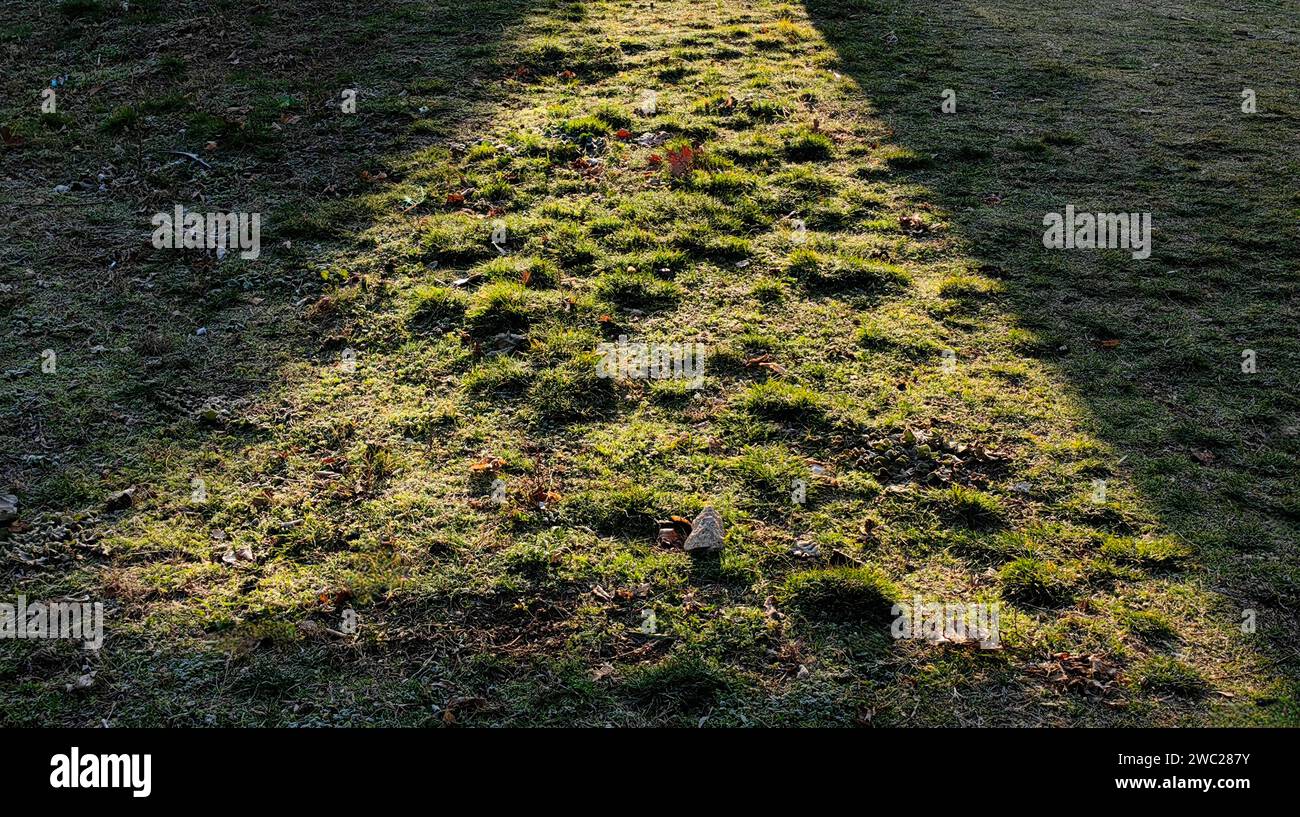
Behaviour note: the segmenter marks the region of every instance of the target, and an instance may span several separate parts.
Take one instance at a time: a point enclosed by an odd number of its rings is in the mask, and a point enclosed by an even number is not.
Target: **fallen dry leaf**
[[[901,216],[899,222],[901,228],[908,232],[915,233],[928,232],[929,226],[918,213]]]
[[[501,470],[506,464],[502,458],[494,456],[488,456],[474,463],[470,467],[471,471],[476,473],[489,472],[493,472]]]
[[[661,520],[657,522],[656,544],[673,548],[681,547],[689,536],[692,530],[692,522],[680,516],[673,516],[666,520]]]
[[[676,150],[670,149],[667,151],[671,174],[675,177],[681,177],[688,173],[693,167],[695,159],[695,151],[688,145],[683,145],[680,149]]]
[[[528,495],[529,501],[540,509],[545,509],[547,505],[556,503],[561,500],[561,496],[556,492],[544,486],[537,486]]]
[[[1104,696],[1118,689],[1120,678],[1119,670],[1107,657],[1099,654],[1074,654],[1064,652],[1053,654],[1050,659],[1037,665],[1034,671],[1045,676],[1052,684],[1062,690],[1080,692],[1087,695]]]

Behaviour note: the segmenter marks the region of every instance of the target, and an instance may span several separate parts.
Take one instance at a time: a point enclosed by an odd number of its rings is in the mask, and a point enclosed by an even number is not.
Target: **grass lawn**
[[[655,0],[266,3],[68,0],[4,4],[0,167],[0,493],[19,497],[18,518],[0,529],[0,600],[102,599],[107,640],[97,653],[65,640],[0,640],[0,725],[1295,725],[1300,723],[1300,234],[1300,9],[1285,0],[1259,0],[1238,11],[1209,0],[1083,7],[1063,0]],[[150,216],[177,207],[262,214],[259,257],[154,248]],[[1000,604],[1000,647],[891,638],[890,605],[913,601]],[[1044,248],[1044,213],[1151,212],[1152,252]],[[699,344],[704,381],[598,377],[599,349],[625,335],[630,343]],[[709,507],[722,516],[722,550],[694,555],[658,539],[656,522]],[[58,110],[41,113],[53,77]]]

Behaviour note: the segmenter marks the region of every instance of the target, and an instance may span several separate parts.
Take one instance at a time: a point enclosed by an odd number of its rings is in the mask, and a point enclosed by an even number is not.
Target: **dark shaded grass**
[[[932,160],[900,166],[948,211],[966,252],[1007,286],[999,304],[1044,341],[1028,353],[1052,365],[1090,409],[1096,434],[1126,457],[1126,470],[1165,526],[1198,553],[1186,570],[1209,577],[1230,610],[1255,610],[1267,621],[1255,644],[1292,690],[1300,673],[1292,645],[1300,626],[1294,612],[1300,589],[1294,569],[1300,532],[1287,504],[1300,455],[1300,339],[1292,324],[1300,299],[1294,272],[1300,258],[1294,177],[1300,165],[1293,147],[1300,128],[1297,92],[1278,79],[1300,72],[1300,61],[1278,20],[1296,21],[1294,8],[1280,2],[1256,4],[1246,11],[1108,5],[1104,24],[1064,3],[1007,1],[992,18],[960,0],[881,4],[877,16],[863,4],[807,0],[810,17],[840,54],[838,67],[880,106],[906,152]],[[1071,202],[1082,211],[1153,211],[1155,251],[1148,261],[1130,260],[1126,253],[1044,251],[1041,219]],[[1030,577],[1020,588],[1037,602],[1061,600]],[[1263,103],[1253,117],[1240,112],[1242,88],[1253,88]],[[1189,687],[1163,681],[1167,674],[1142,668],[1142,688]],[[1254,375],[1240,370],[1245,348],[1270,361]],[[958,113],[939,112],[945,87],[957,91]],[[880,15],[899,41],[882,42]]]

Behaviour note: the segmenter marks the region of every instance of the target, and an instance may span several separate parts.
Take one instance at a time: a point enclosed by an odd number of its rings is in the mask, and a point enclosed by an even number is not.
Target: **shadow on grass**
[[[4,532],[0,595],[40,599],[102,591],[120,621],[159,604],[155,625],[179,627],[173,592],[134,583],[125,565],[156,579],[164,573],[204,576],[234,541],[205,541],[192,535],[193,522],[239,527],[226,512],[209,519],[185,498],[195,491],[220,491],[227,473],[200,485],[192,467],[245,453],[283,429],[294,407],[279,402],[283,385],[304,370],[336,361],[346,338],[328,337],[328,323],[309,319],[363,234],[393,203],[369,198],[394,179],[393,161],[459,137],[503,102],[516,58],[513,39],[540,4],[532,0],[365,4],[319,0],[286,5],[144,1],[123,10],[114,3],[47,4],[0,31],[6,49],[23,47],[23,59],[5,72],[3,214],[0,289],[0,415],[0,485],[21,497],[21,518]],[[42,696],[37,679],[80,673],[86,656],[61,644],[5,642],[0,649],[0,677],[36,695],[12,697],[0,719],[7,723],[93,722],[99,704]],[[230,209],[263,215],[262,255],[255,261],[152,249],[150,215],[179,203],[199,212]],[[98,663],[108,686],[151,673],[139,659],[159,646],[124,623],[120,649]],[[222,688],[221,678],[195,679],[213,663],[203,654],[173,656],[180,696]],[[348,541],[319,530],[283,540],[287,550],[327,560]],[[283,628],[266,618],[265,598],[253,601],[246,644],[284,640]],[[171,720],[168,682],[136,708]],[[56,78],[57,112],[41,114],[41,92]],[[201,614],[218,632],[230,625],[215,608]],[[139,546],[112,552],[104,543],[124,535]],[[140,486],[130,502],[105,503],[129,486]],[[347,89],[356,90],[356,113],[342,109]],[[275,419],[254,413],[268,406],[287,413]],[[293,648],[310,657],[320,643]]]
[[[176,44],[146,55],[114,18],[41,28],[50,56],[6,79],[15,88],[37,87],[75,63],[87,74],[67,92],[72,125],[25,122],[27,181],[9,189],[34,205],[14,208],[2,259],[24,275],[3,302],[4,368],[31,368],[39,350],[58,345],[64,381],[20,373],[4,386],[3,410],[19,420],[5,438],[4,483],[17,486],[39,524],[6,544],[26,560],[8,563],[3,584],[34,597],[83,592],[102,578],[124,621],[89,699],[47,693],[45,679],[77,676],[82,655],[42,645],[16,645],[0,664],[0,679],[24,684],[0,715],[7,722],[173,721],[200,701],[216,722],[423,723],[452,697],[435,677],[508,702],[577,689],[574,700],[538,705],[530,722],[572,721],[598,711],[587,667],[548,666],[573,635],[562,624],[580,611],[521,591],[564,567],[561,541],[481,552],[499,565],[497,584],[467,601],[468,571],[457,548],[476,548],[482,517],[454,502],[342,511],[392,476],[385,451],[359,438],[348,405],[324,399],[348,388],[323,376],[347,345],[389,350],[385,308],[368,313],[366,264],[411,264],[396,274],[419,281],[425,259],[352,252],[355,238],[399,209],[411,157],[450,137],[471,141],[474,122],[509,104],[513,36],[531,13],[574,13],[572,4],[473,2],[451,6],[399,5],[362,16],[348,3],[297,5],[292,19],[265,12],[204,16],[198,3],[122,25],[156,26]],[[1282,615],[1296,597],[1287,469],[1294,471],[1295,396],[1279,373],[1296,356],[1282,310],[1295,291],[1281,276],[1295,255],[1280,184],[1254,184],[1244,202],[1223,191],[1272,165],[1287,166],[1276,118],[1251,120],[1249,141],[1237,138],[1232,89],[1171,82],[1160,120],[1114,100],[1153,96],[1140,54],[1171,65],[1185,44],[1236,57],[1231,29],[1194,20],[1183,38],[1163,39],[1148,19],[1115,39],[1026,1],[1004,18],[980,19],[964,4],[813,3],[808,7],[868,100],[879,100],[899,144],[922,153],[914,177],[952,214],[968,256],[1006,284],[1010,308],[1037,337],[1033,352],[1075,390],[1097,424],[1094,434],[1129,456],[1117,479],[1136,483],[1166,526],[1199,548],[1195,575],[1229,605],[1258,607],[1266,633],[1279,646],[1295,629]],[[147,251],[147,215],[182,200],[271,212],[262,263],[222,265]],[[1154,210],[1158,253],[1140,269],[1120,256],[1042,252],[1040,217],[1068,202],[1091,210]],[[412,570],[391,543],[411,514],[438,530],[428,552],[446,555],[423,580],[433,603],[386,610],[385,583]],[[413,343],[401,369],[371,373],[378,386],[432,396],[441,361]],[[352,593],[394,640],[337,646],[326,631]],[[49,188],[103,170],[114,184],[111,202],[49,200]],[[152,486],[140,509],[77,519],[76,512],[131,484]],[[710,666],[668,664],[660,683],[687,682],[706,703],[722,694]],[[211,463],[213,492],[231,488],[216,511],[187,508],[193,463]],[[22,237],[46,234],[50,205],[84,205],[89,215],[57,243]],[[209,641],[221,649],[153,653],[146,627],[171,628],[180,644]],[[238,555],[250,536],[263,536],[278,558],[260,575]],[[1254,380],[1237,379],[1237,335],[1265,354]],[[1211,98],[1228,110],[1208,136],[1190,127]],[[440,437],[441,409],[411,419],[413,436]],[[338,115],[338,90],[360,88],[357,119]],[[1280,51],[1251,51],[1260,75],[1276,77]],[[941,89],[956,86],[960,115],[938,114]],[[1079,28],[1063,46],[1042,38],[1064,20]],[[104,554],[96,535],[132,539],[132,549]],[[693,577],[719,583],[722,565],[692,564]],[[352,322],[327,319],[344,298],[356,298]],[[192,150],[218,168],[206,174],[171,149]],[[114,75],[133,59],[149,69],[129,83]],[[306,615],[308,622],[277,620],[287,599]],[[420,494],[421,501],[459,495],[451,483]],[[510,667],[536,659],[539,669],[526,683]],[[809,699],[791,695],[792,716],[807,720]],[[1007,675],[975,682],[1001,698]],[[890,696],[903,672],[873,679]],[[359,469],[341,480],[336,453]],[[1238,559],[1242,545],[1254,545],[1255,563]],[[280,399],[281,384],[305,385]],[[254,704],[246,718],[231,701]]]
[[[1196,553],[1186,578],[1220,600],[1202,614],[1206,626],[1232,631],[1252,619],[1260,629],[1245,638],[1279,680],[1280,703],[1267,718],[1294,718],[1278,710],[1294,707],[1300,582],[1295,477],[1300,456],[1300,336],[1295,332],[1297,240],[1297,93],[1281,80],[1300,69],[1284,25],[1298,22],[1293,5],[1263,2],[1244,12],[1198,6],[1108,5],[1103,19],[1065,2],[1010,0],[993,6],[956,0],[916,2],[805,0],[810,17],[839,55],[835,69],[854,81],[894,133],[889,141],[920,155],[904,176],[951,220],[954,239],[982,273],[1005,284],[1004,305],[1035,338],[1026,353],[1040,360],[1088,411],[1088,433],[1113,447],[1119,464],[1106,478],[1135,486],[1142,504]],[[1054,251],[1042,247],[1043,217],[1070,204],[1082,212],[1152,212],[1155,250],[1149,260],[1133,260],[1126,251]],[[1259,113],[1242,113],[1243,88],[1255,91]],[[1123,525],[1122,510],[1093,524]],[[946,95],[956,100],[955,113],[940,109]]]

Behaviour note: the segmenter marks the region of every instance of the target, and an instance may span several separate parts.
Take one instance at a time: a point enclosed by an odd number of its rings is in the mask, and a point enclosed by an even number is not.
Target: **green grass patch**
[[[824,161],[831,157],[834,145],[830,137],[825,134],[804,127],[790,130],[783,135],[783,149],[785,157],[789,160],[797,162],[818,161]]]
[[[782,586],[779,598],[790,608],[809,620],[839,623],[866,623],[883,624],[893,619],[890,610],[898,596],[897,588],[880,569],[869,567],[847,567],[799,571],[790,574]]]
[[[773,380],[755,384],[749,387],[739,396],[738,405],[742,410],[761,418],[786,422],[816,422],[824,419],[827,409],[824,399],[817,393],[803,386]]]
[[[1156,655],[1146,658],[1133,668],[1129,676],[1130,682],[1136,687],[1145,691],[1157,693],[1168,693],[1185,696],[1195,696],[1204,693],[1208,687],[1206,681],[1196,670],[1185,663],[1169,656]]]
[[[1021,557],[1003,566],[999,573],[999,581],[1003,598],[1013,602],[1039,607],[1056,607],[1069,603],[1074,597],[1077,579],[1073,572],[1056,563],[1032,557]]]

